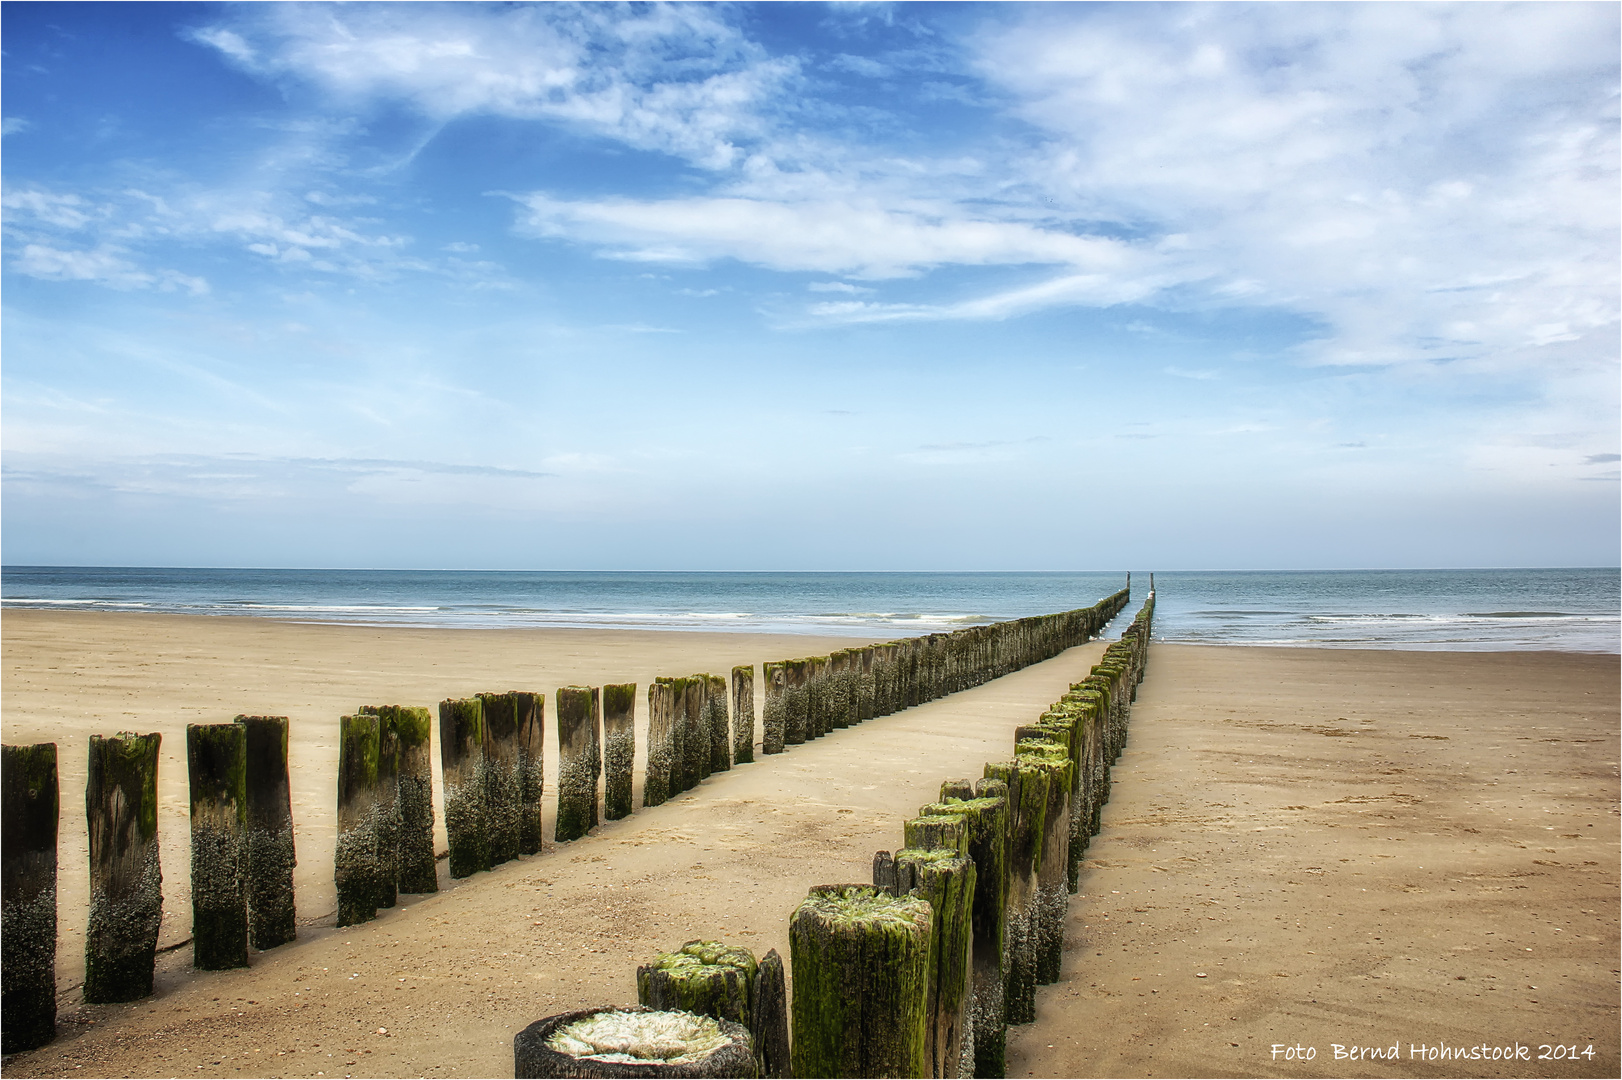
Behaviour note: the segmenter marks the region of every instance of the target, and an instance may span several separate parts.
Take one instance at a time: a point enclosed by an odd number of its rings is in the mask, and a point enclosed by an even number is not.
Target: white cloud
[[[168,269],[144,270],[116,248],[102,247],[92,250],[63,250],[43,244],[25,244],[12,263],[13,269],[28,276],[49,280],[87,281],[123,290],[155,288],[163,291],[184,290],[196,296],[209,292],[206,280]]]

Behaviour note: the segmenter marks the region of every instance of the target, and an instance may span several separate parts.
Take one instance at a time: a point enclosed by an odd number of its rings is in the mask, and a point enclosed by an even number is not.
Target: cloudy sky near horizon
[[[3,561],[17,563],[630,569],[1022,569],[1616,565],[1618,560],[1618,6],[1608,3],[563,5],[30,3],[4,6]]]

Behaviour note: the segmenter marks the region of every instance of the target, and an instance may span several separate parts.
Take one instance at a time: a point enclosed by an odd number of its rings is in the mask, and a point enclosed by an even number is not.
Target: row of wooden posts
[[[1003,1077],[1007,1026],[1035,1020],[1035,987],[1058,980],[1069,896],[1077,890],[1082,851],[1100,828],[1111,765],[1124,747],[1129,708],[1146,663],[1154,603],[1153,591],[1131,626],[1082,680],[1031,724],[1016,729],[1013,758],[988,764],[980,781],[949,780],[938,798],[905,823],[903,849],[874,855],[872,884],[816,886],[790,919],[793,1007],[787,1001],[783,963],[774,949],[757,963],[749,949],[713,941],[693,941],[637,969],[639,1004],[645,1009],[686,1011],[715,1019],[730,1040],[725,1052],[693,1066],[690,1075],[788,1077]],[[598,1009],[549,1016],[519,1033],[513,1042],[516,1077],[623,1075],[561,1051],[552,1036],[603,1011]],[[1124,591],[1086,611],[1099,627],[1128,602]]]
[[[288,717],[240,716],[228,724],[187,725],[194,966],[209,971],[247,965],[249,949],[271,949],[295,938],[293,871],[296,862],[288,766]],[[838,729],[968,688],[1053,655],[1096,634],[1127,602],[1125,589],[1092,607],[767,664],[762,750],[771,755]],[[335,868],[338,926],[366,921],[404,894],[436,892],[429,709],[411,706],[365,706],[340,719]],[[90,737],[86,792],[91,888],[83,998],[91,1003],[135,1000],[150,994],[162,908],[162,876],[156,840],[159,733]],[[448,700],[439,705],[442,780],[451,877],[464,877],[542,848],[544,694],[511,692]],[[5,1053],[40,1046],[54,1037],[58,793],[55,743],[4,747],[3,1029]],[[658,679],[648,689],[649,745],[642,804],[652,807],[731,766],[752,761],[755,746],[754,667],[732,669],[730,718],[726,680],[712,675]],[[559,769],[555,839],[573,841],[598,824],[598,780],[603,780],[602,815],[612,821],[632,812],[635,684],[557,690]]]

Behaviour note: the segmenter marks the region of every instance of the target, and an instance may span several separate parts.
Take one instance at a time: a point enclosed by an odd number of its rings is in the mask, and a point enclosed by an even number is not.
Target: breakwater
[[[291,887],[277,888],[274,873],[244,885],[252,850],[264,849],[264,867],[284,872],[293,865],[291,815],[275,813],[277,797],[287,803],[286,718],[243,718],[263,722],[272,753],[251,752],[252,733],[198,732],[197,740],[219,752],[199,764],[197,791],[210,793],[198,802],[194,831],[202,889],[194,889],[193,902],[207,900],[206,918],[222,932],[188,944],[217,958],[204,964],[236,962],[238,926],[253,934],[256,913],[278,909],[291,925],[295,899]],[[427,830],[433,830],[434,811],[445,814],[453,875],[476,873],[526,852],[523,837],[539,832],[540,799],[540,748],[547,712],[542,694],[510,692],[446,700],[439,712],[445,803],[427,800]],[[422,891],[425,882],[403,883],[407,837],[422,838],[425,741],[410,726],[427,732],[429,710],[409,706],[364,706],[337,723],[339,853],[332,866],[345,922],[364,921],[404,892]],[[742,744],[759,720],[727,706],[742,696],[742,678],[687,677],[701,693],[696,706],[684,697],[682,717],[684,785],[691,786],[707,773],[740,765]],[[634,734],[609,742],[608,687],[564,688],[553,719],[557,727],[574,706],[561,698],[586,697],[584,743],[578,756],[587,774],[589,814],[596,814],[610,781],[624,781],[609,759],[627,760],[634,752]],[[123,794],[112,800],[124,816],[110,826],[125,839],[122,852],[140,857],[138,910],[129,922],[143,924],[162,917],[163,869],[173,883],[178,866],[158,867],[148,824],[157,820],[138,800]],[[115,753],[107,764],[131,765],[137,775],[119,781],[121,791],[135,781],[143,794],[157,776],[156,738],[139,735],[108,738],[132,753]],[[106,907],[116,915],[136,899],[133,893],[110,890]],[[139,963],[148,946],[137,940],[129,957],[116,957],[120,968]],[[114,874],[112,884],[123,890],[130,876]],[[750,749],[758,755],[760,743],[748,738]],[[560,787],[543,795],[562,799]],[[414,748],[419,766],[407,765]],[[310,767],[307,759],[290,767]]]

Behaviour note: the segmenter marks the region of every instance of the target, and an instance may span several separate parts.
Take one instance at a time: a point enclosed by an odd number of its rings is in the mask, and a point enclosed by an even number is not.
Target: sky
[[[1618,6],[1614,4],[179,4],[5,4],[0,556],[9,564],[707,570],[1030,570],[1618,565],[1619,559]]]

